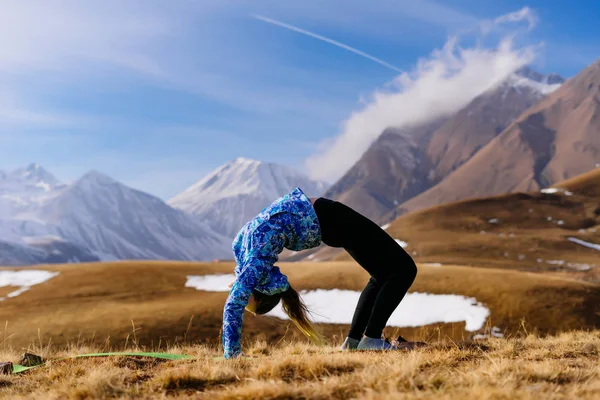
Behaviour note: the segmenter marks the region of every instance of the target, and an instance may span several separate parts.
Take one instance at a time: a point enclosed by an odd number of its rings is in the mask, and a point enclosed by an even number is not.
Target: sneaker
[[[361,340],[358,345],[357,350],[372,350],[377,351],[396,350],[395,346],[388,342],[389,341],[378,338],[370,338],[365,336]]]
[[[341,351],[350,350],[356,350],[358,346],[359,342],[360,341],[349,337],[347,337],[344,342],[341,346],[340,349]]]
[[[409,342],[401,336],[398,336],[396,340],[397,343],[404,343]]]
[[[410,342],[406,342],[396,343],[395,346],[397,350],[407,350],[409,351],[414,350],[418,348],[427,346],[426,343],[422,342]]]

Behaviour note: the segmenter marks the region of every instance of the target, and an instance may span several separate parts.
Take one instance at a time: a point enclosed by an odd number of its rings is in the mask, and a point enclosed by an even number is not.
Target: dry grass
[[[0,349],[7,346],[22,349],[51,345],[64,346],[68,344],[88,345],[104,349],[137,346],[141,348],[162,348],[190,342],[219,343],[223,306],[228,293],[203,292],[184,287],[187,275],[218,273],[232,273],[234,265],[230,263],[191,264],[172,262],[117,262],[109,263],[38,267],[61,272],[59,276],[20,295],[0,303],[0,323],[6,324]],[[421,266],[411,291],[467,295],[483,302],[492,312],[487,326],[498,326],[508,335],[513,334],[524,326],[530,333],[553,334],[576,329],[600,329],[600,286],[547,275],[497,269],[447,266],[437,268]],[[280,265],[297,289],[335,288],[361,290],[369,278],[354,262],[330,262],[326,263],[293,263]],[[261,339],[272,345],[284,339],[301,339],[297,330],[287,320],[247,315],[244,322],[244,337],[248,340]],[[471,333],[464,331],[464,323],[436,324],[418,328],[387,329],[387,335],[398,333],[409,339],[417,337],[460,340],[467,339]],[[333,344],[340,342],[348,327],[344,325],[323,325],[322,329]]]
[[[183,346],[171,350],[196,356],[194,360],[167,362],[127,358],[80,359],[57,362],[21,375],[0,377],[0,395],[4,398],[76,399],[99,398],[167,398],[186,397],[220,399],[339,399],[357,398],[376,399],[430,398],[443,399],[596,399],[600,389],[600,364],[598,356],[600,345],[600,330],[588,332],[568,332],[555,337],[542,338],[521,333],[510,339],[491,339],[475,343],[443,341],[412,352],[376,353],[342,353],[331,347],[320,348],[292,341],[276,349],[266,346],[264,342],[255,342],[246,352],[255,358],[236,360],[214,360],[221,354],[218,349],[206,346]],[[18,359],[18,352],[7,350],[0,354],[2,359]],[[65,352],[48,351],[47,356],[63,356]],[[70,349],[71,354],[90,349]]]
[[[322,348],[309,345],[288,322],[270,318],[246,316],[243,345],[246,353],[257,358],[225,361],[212,359],[223,355],[218,343],[226,293],[207,293],[184,287],[187,275],[233,272],[232,263],[117,262],[92,264],[36,267],[60,272],[59,276],[20,295],[0,303],[0,321],[7,321],[0,347],[0,361],[17,361],[24,350],[51,358],[97,351],[140,350],[162,350],[193,355],[195,360],[170,362],[128,358],[83,359],[60,361],[18,376],[0,376],[0,397],[54,399],[191,397],[217,399],[370,398],[429,398],[454,399],[572,398],[593,399],[600,389],[598,350],[600,346],[600,287],[596,284],[571,280],[552,275],[499,269],[450,266],[436,267],[421,266],[412,290],[433,293],[453,293],[476,297],[490,308],[492,316],[487,325],[502,327],[507,338],[471,342],[461,323],[402,329],[398,332],[409,339],[430,342],[430,347],[409,353],[341,353],[336,350],[348,326],[322,326],[330,344]],[[367,280],[367,274],[353,262],[327,262],[323,263],[287,263],[280,266],[298,289],[333,288],[361,290]]]

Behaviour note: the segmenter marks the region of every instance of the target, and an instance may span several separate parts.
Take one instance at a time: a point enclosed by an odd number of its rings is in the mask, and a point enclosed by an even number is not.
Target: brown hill
[[[163,347],[186,341],[219,343],[223,306],[228,293],[199,291],[185,286],[187,275],[233,273],[234,263],[218,263],[146,262],[137,261],[71,265],[40,266],[35,268],[59,272],[58,276],[23,293],[0,302],[0,319],[6,323],[3,347],[22,349],[31,344],[42,346],[90,345],[120,348],[127,342],[142,346]],[[575,329],[591,329],[600,327],[594,308],[600,301],[600,286],[551,276],[493,269],[445,266],[441,268],[422,266],[411,291],[441,294],[458,294],[475,298],[487,306],[491,313],[489,323],[502,328],[506,335],[519,331],[523,318],[528,329],[548,334]],[[353,262],[330,262],[326,263],[285,263],[280,266],[297,289],[337,289],[361,290],[369,276]],[[273,318],[246,316],[244,323],[244,340],[263,337],[273,346],[284,337],[299,336],[289,322]],[[467,338],[463,323],[435,324],[424,327],[400,329],[407,338],[428,336],[432,332],[455,339]],[[325,334],[336,344],[347,327],[343,325],[322,325]]]
[[[595,197],[599,173],[595,171],[556,186],[568,191],[520,193],[456,202],[404,215],[393,222],[387,230],[393,237],[408,242],[407,250],[419,261],[484,266],[535,271],[557,271],[581,279],[600,282],[600,251],[593,245],[600,245],[600,197]],[[339,258],[344,259],[347,255],[341,254]]]
[[[556,188],[562,188],[578,194],[599,199],[600,201],[600,168],[597,168],[589,172],[568,180],[559,183],[552,186]]]
[[[434,187],[401,205],[396,211],[396,215],[439,204],[462,199],[513,192],[538,190],[590,170],[600,161],[600,59],[576,76],[565,83],[556,91],[526,111],[522,115],[467,162]]]

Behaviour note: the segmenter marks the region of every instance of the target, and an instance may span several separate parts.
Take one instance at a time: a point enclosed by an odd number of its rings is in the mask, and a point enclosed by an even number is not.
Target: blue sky
[[[574,1],[567,4],[556,1],[493,1],[324,0],[284,1],[269,0],[135,1],[106,0],[102,2],[0,0],[0,169],[7,170],[36,161],[64,181],[72,181],[90,169],[99,170],[124,183],[166,199],[178,193],[216,167],[239,156],[281,163],[310,171],[305,162],[321,151],[320,161],[329,156],[325,148],[344,131],[344,122],[363,108],[371,95],[395,80],[399,73],[358,55],[319,40],[251,17],[256,14],[281,21],[357,48],[406,71],[413,71],[419,59],[430,57],[433,50],[442,48],[451,35],[460,34],[463,46],[494,46],[502,35],[515,36],[514,47],[536,46],[533,67],[541,72],[556,72],[568,78],[600,56],[600,26],[597,22],[600,6],[597,1]],[[485,38],[466,34],[485,22],[522,9],[526,5],[531,11],[536,26],[506,24]],[[349,161],[332,158],[329,163]]]

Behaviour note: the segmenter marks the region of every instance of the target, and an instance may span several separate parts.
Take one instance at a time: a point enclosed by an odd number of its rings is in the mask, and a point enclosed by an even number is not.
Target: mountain
[[[340,200],[371,218],[383,222],[390,218],[388,213],[399,205],[425,191],[440,182],[466,162],[500,133],[524,111],[558,88],[564,80],[556,75],[544,76],[524,67],[510,76],[497,87],[479,96],[456,114],[421,126],[404,129],[389,128],[375,141],[356,164],[337,182],[327,191],[326,196]]]
[[[25,211],[31,206],[42,202],[53,195],[57,189],[63,188],[65,186],[37,163],[33,163],[25,168],[21,168],[7,172],[0,171],[0,218],[7,218],[21,212]]]
[[[306,176],[286,166],[243,158],[237,158],[231,162],[221,166],[193,185],[180,194],[168,201],[169,205],[186,212],[197,216],[208,224],[216,231],[230,238],[234,237],[245,223],[276,199],[288,193],[296,187],[300,187],[308,196],[317,196],[323,193],[325,187],[325,183],[312,181]]]
[[[57,263],[90,262],[98,261],[101,259],[85,248],[63,240],[61,238],[52,236],[43,236],[32,238],[25,238],[23,243],[18,243],[0,240],[0,265],[5,266],[13,266]]]
[[[558,89],[525,111],[512,123],[475,155],[436,186],[401,205],[397,213],[404,213],[446,202],[469,198],[512,192],[537,190],[593,169],[600,160],[600,59],[565,83]]]
[[[214,232],[199,220],[170,207],[158,198],[130,188],[98,172],[90,172],[71,185],[41,207],[37,214],[37,218],[53,226],[56,233],[62,238],[86,248],[102,258],[117,259],[159,259],[182,260],[207,260],[215,258],[229,257],[230,245],[228,240]]]
[[[386,232],[395,238],[407,243],[406,249],[418,262],[454,265],[465,265],[534,271],[549,271],[561,273],[600,283],[600,167],[596,169],[587,173],[540,190],[463,200],[420,210],[399,217],[386,227]],[[349,259],[346,253],[330,254],[330,256],[339,259]],[[323,253],[318,258],[326,259]]]
[[[37,164],[33,164],[28,167],[1,174],[0,186],[3,210],[0,219],[0,265],[25,265],[41,263],[59,263],[127,259],[205,260],[230,257],[230,240],[214,232],[198,218],[184,213],[169,206],[160,199],[128,187],[98,172],[89,172],[71,185],[64,185]]]
[[[403,129],[391,128],[386,129],[364,154],[354,166],[325,193],[324,197],[335,199],[344,203],[371,218],[376,220],[380,217],[396,207],[406,199],[413,197],[430,187],[427,171],[431,170],[431,165],[423,150],[434,133],[446,120],[439,120],[425,125]]]

